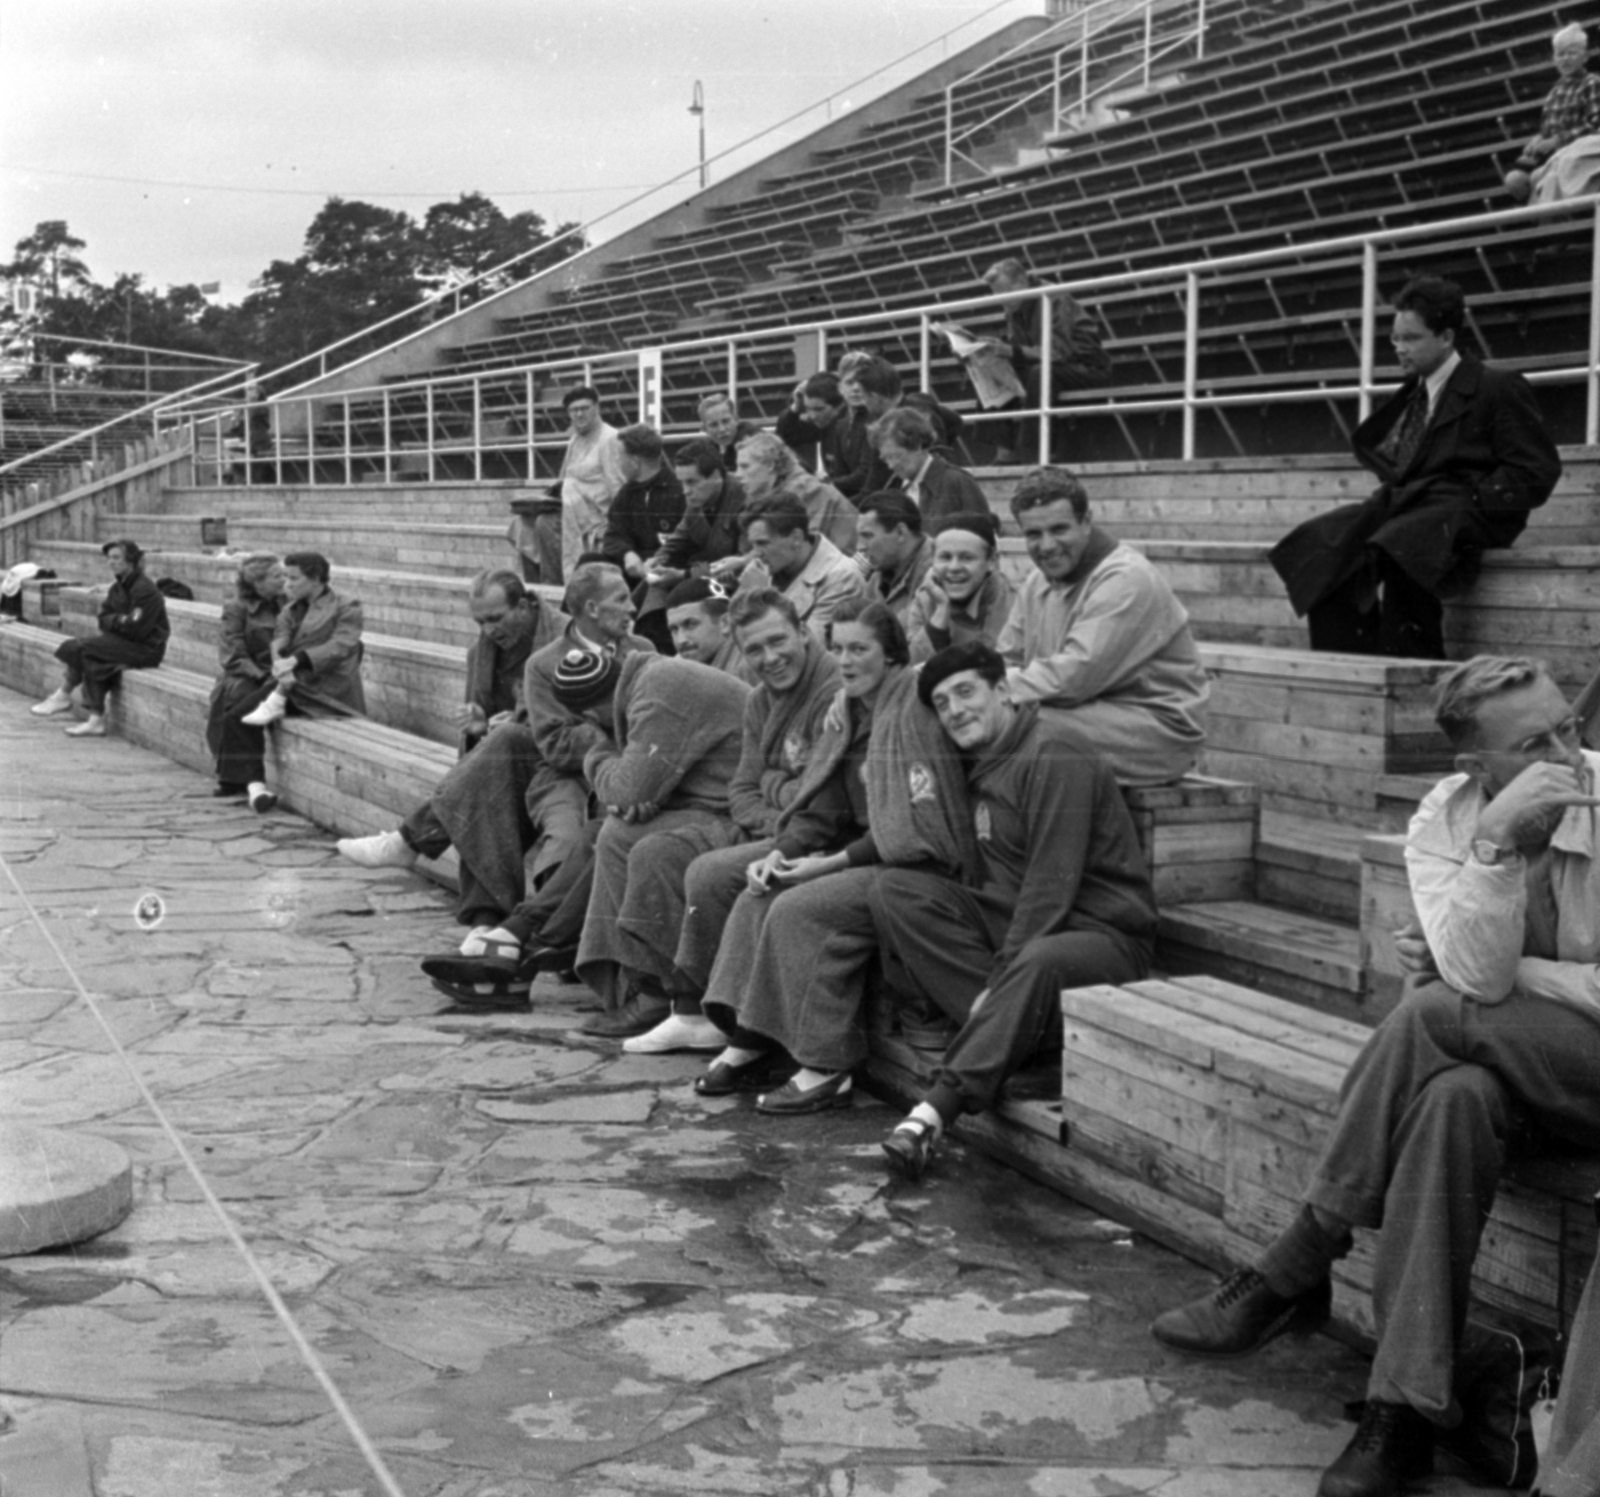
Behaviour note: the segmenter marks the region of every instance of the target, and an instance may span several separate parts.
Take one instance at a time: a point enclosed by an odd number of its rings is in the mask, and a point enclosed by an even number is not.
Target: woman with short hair
[[[240,755],[236,744],[225,751],[223,723],[228,714],[242,715],[257,706],[273,686],[272,642],[285,591],[285,570],[279,557],[270,553],[256,553],[240,559],[235,596],[223,604],[218,650],[221,671],[210,696],[206,734],[208,747],[216,760],[218,785],[213,794],[219,797],[244,797],[254,766],[253,759]]]
[[[88,719],[65,730],[69,737],[105,736],[105,700],[125,669],[148,669],[161,664],[170,633],[165,597],[142,570],[143,550],[130,539],[111,541],[100,547],[115,578],[98,611],[99,632],[85,639],[67,638],[55,652],[65,667],[65,683],[30,709],[35,716],[52,716],[71,710],[71,692],[79,688]]]

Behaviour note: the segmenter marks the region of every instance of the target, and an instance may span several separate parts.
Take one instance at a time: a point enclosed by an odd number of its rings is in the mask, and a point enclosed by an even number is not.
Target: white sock
[[[269,793],[267,785],[263,782],[250,782],[247,787],[247,794],[249,798],[254,798],[260,794],[265,794]]]
[[[808,1068],[801,1068],[792,1079],[797,1090],[810,1090],[834,1080],[840,1073],[823,1072]]]
[[[921,1123],[930,1128],[937,1139],[943,1132],[943,1121],[936,1109],[926,1102],[922,1102],[915,1105],[903,1124]]]
[[[729,1046],[714,1059],[712,1065],[725,1065],[737,1067],[759,1060],[764,1052],[748,1050],[733,1046]]]
[[[503,927],[496,927],[491,929],[485,929],[481,937],[485,942],[492,941],[507,943],[517,943],[517,938]]]

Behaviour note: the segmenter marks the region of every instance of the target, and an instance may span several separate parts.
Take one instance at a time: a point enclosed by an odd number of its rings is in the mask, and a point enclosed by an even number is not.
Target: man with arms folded
[[[998,550],[998,526],[988,510],[951,514],[936,526],[931,543],[931,564],[903,616],[912,662],[920,662],[951,645],[979,641],[995,645],[1014,606],[1015,590],[1000,568]]]
[[[1042,1050],[1060,1047],[1059,993],[1067,987],[1136,981],[1148,973],[1157,924],[1154,896],[1133,823],[1109,765],[1073,727],[1052,719],[1035,704],[1013,702],[1002,657],[988,645],[973,642],[942,651],[923,665],[916,688],[962,756],[981,870],[975,885],[918,869],[886,869],[870,887],[869,901],[889,987],[922,1004],[932,1004],[960,1027],[942,1058],[930,1091],[883,1145],[891,1168],[911,1180],[920,1177],[941,1134],[959,1115],[992,1107],[1005,1080]]]
[[[719,1031],[700,1015],[699,996],[704,974],[686,983],[677,961],[686,914],[686,875],[691,866],[709,857],[733,889],[721,907],[724,913],[743,884],[745,868],[770,850],[780,817],[798,787],[840,682],[837,665],[780,594],[767,591],[739,594],[728,611],[728,623],[756,687],[742,706],[740,752],[721,816],[660,828],[633,847],[626,873],[626,891],[610,910],[592,900],[580,948],[579,972],[609,999],[624,973],[641,994],[618,1023],[634,1054],[723,1047]],[[587,963],[603,959],[611,969],[593,977]]]
[[[1024,582],[996,646],[1008,662],[1010,696],[1016,703],[1038,702],[1046,718],[1069,722],[1109,763],[1125,786],[1172,783],[1193,769],[1204,741],[1204,713],[1210,690],[1184,610],[1164,578],[1142,554],[1094,526],[1087,496],[1079,480],[1065,469],[1032,469],[1019,483],[1010,503],[1036,570]]]
[[[1331,1265],[1350,1250],[1353,1227],[1379,1231],[1372,1296],[1378,1339],[1362,1421],[1350,1444],[1322,1477],[1319,1497],[1392,1497],[1429,1472],[1436,1434],[1462,1418],[1451,1389],[1454,1352],[1467,1314],[1472,1266],[1515,1123],[1529,1118],[1547,1133],[1591,1149],[1600,1148],[1600,804],[1594,793],[1600,757],[1581,748],[1578,720],[1541,663],[1521,658],[1478,657],[1452,669],[1439,684],[1436,717],[1456,753],[1457,770],[1426,795],[1408,830],[1405,858],[1426,949],[1401,947],[1418,974],[1399,1005],[1374,1032],[1344,1079],[1338,1111],[1297,1219],[1247,1268],[1232,1274],[1213,1294],[1157,1317],[1151,1332],[1167,1346],[1202,1356],[1252,1352],[1297,1323],[1317,1323],[1328,1315]]]

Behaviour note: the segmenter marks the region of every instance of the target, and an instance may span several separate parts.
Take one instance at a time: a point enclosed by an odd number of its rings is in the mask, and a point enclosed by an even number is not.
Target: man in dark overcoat
[[[1529,512],[1547,500],[1561,472],[1561,461],[1540,416],[1532,389],[1520,374],[1463,356],[1457,346],[1465,325],[1465,302],[1458,285],[1435,277],[1414,277],[1394,299],[1393,345],[1407,377],[1394,396],[1357,427],[1351,442],[1357,459],[1381,480],[1370,499],[1335,509],[1295,528],[1270,554],[1297,613],[1308,617],[1313,650],[1442,660],[1443,600],[1462,595],[1475,583],[1484,549],[1510,547],[1526,525]]]

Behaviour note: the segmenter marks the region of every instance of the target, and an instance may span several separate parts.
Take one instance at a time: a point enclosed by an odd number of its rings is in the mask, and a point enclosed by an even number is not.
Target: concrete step
[[[268,779],[284,806],[338,835],[358,835],[391,828],[430,793],[456,759],[452,750],[364,719],[318,720],[288,717],[268,733]],[[154,670],[127,671],[108,700],[107,721],[112,732],[210,777],[215,769],[204,736],[211,681],[206,675],[165,665]],[[61,635],[25,623],[0,628],[0,684],[39,700],[60,683],[60,666],[53,656]],[[72,755],[74,763],[90,764],[107,745],[101,740],[65,741],[61,731],[69,717],[39,720],[41,751]],[[419,861],[418,869],[453,884],[456,864],[453,852],[435,864]]]
[[[320,552],[342,568],[425,572],[432,575],[472,577],[489,566],[515,566],[515,554],[506,538],[506,524],[425,524],[374,513],[362,520],[313,520],[301,518],[226,517],[219,535],[217,521],[184,515],[133,513],[98,516],[95,536],[101,543],[127,534],[136,537],[145,549],[178,552],[225,547],[233,551]]]
[[[364,626],[376,633],[466,648],[478,634],[468,611],[469,578],[344,567],[333,557],[331,585],[342,594],[358,599],[363,604]],[[188,584],[198,600],[219,604],[234,593],[237,571],[236,561],[193,551],[174,552],[157,550],[146,554],[145,567],[151,577],[170,577]],[[97,543],[53,540],[33,542],[30,559],[56,571],[65,580],[98,585],[106,580],[104,562]],[[559,604],[559,589],[536,589],[542,597]]]
[[[167,514],[213,517],[368,523],[394,525],[466,523],[472,525],[506,524],[512,499],[544,497],[549,484],[503,483],[444,483],[336,486],[246,486],[168,487],[161,492],[160,512]]]
[[[466,669],[465,648],[368,632],[363,635],[362,681],[370,720],[454,749],[458,737],[452,716],[462,700]],[[164,664],[212,679],[217,674],[221,605],[211,603],[168,600],[168,614],[172,632]],[[56,618],[35,620],[45,627],[54,627],[81,638],[97,632],[97,607],[89,589],[69,587],[59,590],[60,613]]]

